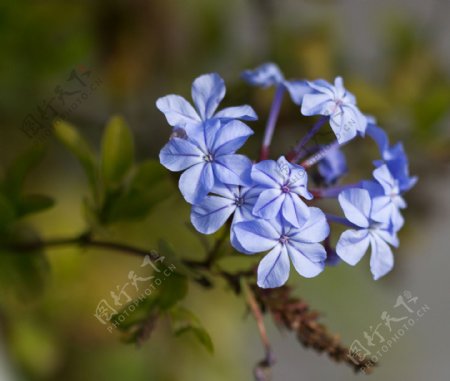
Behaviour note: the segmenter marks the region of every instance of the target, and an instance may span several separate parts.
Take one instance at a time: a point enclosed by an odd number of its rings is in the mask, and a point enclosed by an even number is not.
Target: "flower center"
[[[289,193],[290,191],[289,184],[285,184],[281,186],[281,191],[284,193]]]
[[[212,162],[214,159],[213,155],[210,153],[208,153],[203,156],[203,160],[207,162]]]
[[[235,204],[237,207],[241,207],[244,203],[245,202],[243,197],[241,196],[235,196]]]
[[[279,242],[284,245],[285,244],[289,241],[289,237],[285,235],[283,235],[279,238]]]

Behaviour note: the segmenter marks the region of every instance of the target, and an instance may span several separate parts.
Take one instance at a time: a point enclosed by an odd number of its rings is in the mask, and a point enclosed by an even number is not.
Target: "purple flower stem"
[[[278,85],[274,97],[271,107],[265,130],[264,137],[261,149],[260,156],[260,160],[265,160],[269,158],[269,152],[272,139],[278,118],[282,103],[284,92],[285,90],[283,85]]]
[[[309,189],[312,194],[317,198],[337,198],[340,193],[344,190],[352,188],[360,187],[360,183],[353,183],[355,184],[350,184],[339,186],[321,189],[322,188],[315,188]]]
[[[330,116],[322,116],[311,129],[298,143],[294,148],[292,152],[289,156],[293,159],[289,160],[292,162],[297,162],[302,156],[302,151],[304,147],[309,141],[320,129],[328,120]]]
[[[355,225],[346,219],[346,218],[326,213],[326,217],[327,221],[340,224],[347,226],[351,228],[358,229],[359,227]]]

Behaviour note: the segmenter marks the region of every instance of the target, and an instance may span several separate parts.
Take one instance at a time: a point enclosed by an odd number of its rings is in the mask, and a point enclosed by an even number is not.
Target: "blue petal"
[[[395,189],[396,187],[396,183],[392,175],[387,166],[387,165],[384,164],[374,170],[373,173],[374,178],[378,181],[383,188],[386,195],[389,195],[394,192],[398,193],[399,189]]]
[[[318,208],[314,207],[309,207],[309,217],[306,223],[302,225],[296,234],[291,238],[294,242],[298,242],[315,243],[323,241],[329,234],[330,229],[328,224],[324,213]]]
[[[242,185],[251,185],[251,178],[250,176],[252,164],[250,160],[246,156],[242,155],[234,154],[226,155],[218,156],[213,163],[214,173],[219,180],[225,184]]]
[[[224,155],[233,153],[242,147],[242,146],[250,136],[254,133],[252,129],[242,122],[236,120],[228,123],[221,127],[217,133],[213,145],[213,149],[214,155]]]
[[[303,99],[304,95],[308,94],[313,92],[313,91],[306,81],[285,81],[284,84],[289,93],[292,100],[295,104],[300,105],[302,104]]]
[[[286,283],[289,276],[290,264],[286,246],[279,244],[271,250],[261,261],[258,267],[257,276],[257,283],[260,288],[272,288],[279,287]]]
[[[375,234],[371,236],[371,251],[370,266],[371,270],[374,280],[378,279],[386,274],[391,271],[394,265],[394,258],[391,249],[387,243],[380,237]]]
[[[357,188],[353,188],[342,191],[339,195],[338,199],[345,216],[349,221],[358,226],[365,228],[369,227],[369,219],[372,203],[368,190]]]
[[[288,166],[285,168],[279,168],[276,161],[271,160],[265,160],[253,165],[251,176],[255,184],[261,185],[267,187],[279,187],[279,185],[282,185],[284,180],[282,172],[285,170],[289,172],[290,171]]]
[[[282,212],[283,218],[293,226],[295,227],[299,227],[306,223],[310,215],[310,211],[308,207],[297,195],[288,193],[285,197],[282,207]]]
[[[178,138],[172,138],[161,150],[159,156],[161,164],[172,171],[180,171],[202,162],[203,153],[193,144],[187,140]]]
[[[178,95],[169,95],[158,99],[156,103],[157,108],[164,114],[168,122],[171,126],[178,127],[183,127],[187,124],[194,123],[198,123],[200,120],[199,116],[193,107],[182,97]]]
[[[285,196],[279,189],[266,189],[261,193],[256,202],[253,211],[254,214],[265,219],[271,219],[276,217],[280,210],[284,202]]]
[[[347,142],[354,138],[357,134],[358,126],[363,127],[360,126],[361,122],[358,117],[356,111],[348,106],[340,106],[336,111],[330,118],[330,125],[334,132],[339,143],[342,144]],[[364,126],[363,130],[365,130],[365,124],[362,125]]]
[[[295,247],[290,245],[288,246],[288,250],[289,256],[297,272],[304,277],[309,278],[315,277],[323,271],[325,267],[326,252],[323,246],[319,244],[297,244]]]
[[[210,74],[206,74],[199,77],[193,82],[192,89],[192,97],[202,120],[205,120],[211,118],[225,95],[225,85],[223,79],[216,73],[212,73]]]
[[[339,146],[335,146],[327,152],[323,159],[318,163],[318,170],[320,174],[324,179],[326,184],[330,185],[334,183],[341,177],[347,173],[348,169],[345,156],[339,148]]]
[[[242,247],[249,252],[254,253],[263,252],[273,248],[277,244],[281,234],[276,229],[274,225],[264,220],[260,220],[245,221],[234,224],[233,228],[236,238]]]
[[[179,183],[179,188],[187,202],[193,204],[197,204],[201,202],[212,189],[214,185],[214,177],[211,164],[201,163],[193,166],[188,169],[180,176]]]
[[[388,150],[389,146],[389,140],[387,135],[385,131],[381,128],[369,122],[366,132],[376,143],[382,156],[383,156],[386,151]]]
[[[301,113],[306,116],[319,115],[330,115],[336,107],[336,104],[328,94],[318,93],[312,94],[305,94],[303,98],[301,109]]]
[[[237,207],[233,200],[218,196],[207,196],[201,204],[193,205],[191,213],[191,221],[194,227],[200,232],[204,234],[211,234],[215,232],[224,225],[224,224]]]
[[[341,234],[336,247],[336,251],[339,257],[344,261],[349,264],[353,266],[359,262],[366,252],[368,248],[370,241],[370,236],[368,230],[364,229],[359,230],[347,230]]]
[[[273,63],[266,63],[253,70],[247,70],[242,73],[242,79],[248,83],[254,86],[265,87],[276,85],[282,83],[284,79],[283,75],[277,65]]]
[[[214,117],[223,120],[231,120],[236,119],[248,121],[254,121],[258,119],[258,117],[256,113],[252,107],[248,105],[244,105],[240,106],[237,106],[225,108],[220,111],[216,113]]]

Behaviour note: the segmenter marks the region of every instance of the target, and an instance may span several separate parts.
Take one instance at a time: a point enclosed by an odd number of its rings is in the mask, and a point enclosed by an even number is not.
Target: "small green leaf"
[[[45,195],[34,194],[30,195],[26,195],[21,197],[18,202],[18,212],[19,216],[22,216],[43,211],[52,207],[55,203],[54,199]]]
[[[130,169],[134,161],[134,145],[132,135],[123,118],[115,116],[109,122],[104,133],[102,143],[102,150],[101,167],[102,175],[107,184],[116,184],[121,182]]]
[[[45,152],[43,146],[35,145],[17,157],[7,169],[5,174],[4,183],[4,188],[9,198],[16,199],[22,192],[22,190],[26,177],[29,173],[43,158]]]
[[[158,307],[163,310],[167,310],[174,306],[176,303],[185,298],[188,290],[188,282],[187,277],[175,272],[170,275],[170,278],[164,281],[160,287],[157,299]]]
[[[193,313],[186,309],[179,306],[174,308],[169,311],[169,315],[171,319],[172,328],[175,335],[179,336],[188,332],[192,332],[202,345],[211,353],[213,353],[214,349],[212,341],[210,336],[203,326],[199,320]]]
[[[137,220],[145,217],[149,214],[153,207],[171,195],[173,186],[168,178],[167,173],[161,165],[156,161],[152,160],[148,160],[137,166],[134,176],[131,179],[127,189],[121,193],[113,200],[108,200],[107,208],[104,211],[104,221],[111,223],[123,220]]]
[[[54,129],[56,136],[76,157],[80,162],[84,170],[92,189],[96,189],[97,177],[97,171],[96,158],[94,153],[89,145],[79,133],[75,127],[68,123],[58,119],[54,126]]]

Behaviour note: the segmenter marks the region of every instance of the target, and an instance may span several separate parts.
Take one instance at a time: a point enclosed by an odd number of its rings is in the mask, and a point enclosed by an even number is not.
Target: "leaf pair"
[[[139,164],[135,163],[135,157],[133,137],[123,118],[116,116],[110,119],[103,135],[101,146],[101,153],[98,157],[89,145],[72,125],[59,120],[55,125],[55,132],[57,137],[74,155],[80,163],[87,177],[91,190],[91,198],[85,202],[86,214],[92,225],[107,225],[121,221],[134,220],[146,217],[155,205],[170,195],[167,188],[171,184],[167,181],[165,170],[155,161],[149,160]]]

